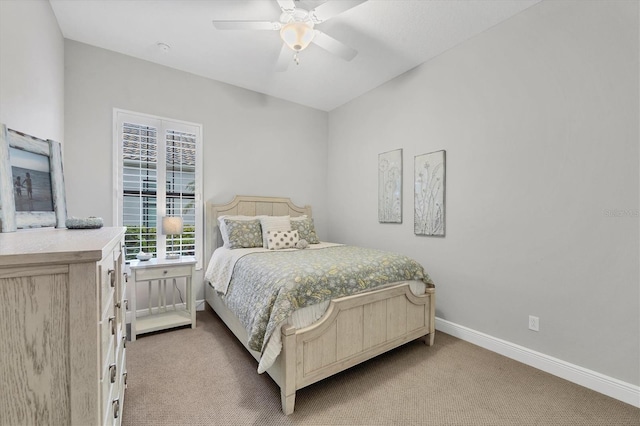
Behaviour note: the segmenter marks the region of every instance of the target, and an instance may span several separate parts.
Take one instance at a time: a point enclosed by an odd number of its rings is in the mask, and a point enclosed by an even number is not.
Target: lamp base
[[[176,259],[180,259],[181,256],[180,253],[167,253],[165,257],[167,259],[172,260]]]

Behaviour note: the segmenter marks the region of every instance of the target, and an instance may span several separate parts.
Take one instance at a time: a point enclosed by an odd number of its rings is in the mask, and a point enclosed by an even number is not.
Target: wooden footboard
[[[299,329],[287,324],[282,327],[282,351],[273,365],[266,371],[280,387],[283,412],[288,415],[294,412],[295,396],[297,390],[337,373],[417,338],[425,336],[427,345],[433,345],[435,333],[435,288],[426,288],[424,295],[416,296],[411,292],[409,284],[405,282],[381,289],[333,300],[323,317],[311,326]],[[259,360],[260,354],[248,348],[246,331],[208,283],[205,290],[207,302],[255,358]]]
[[[423,296],[414,296],[407,282],[383,289],[333,300],[324,316],[311,326],[297,330],[293,327],[285,325],[282,329],[283,350],[281,354],[284,376],[280,382],[283,413],[292,414],[294,408],[296,390],[323,379],[419,337],[427,335],[426,344],[433,345],[435,330],[435,288],[428,288]]]

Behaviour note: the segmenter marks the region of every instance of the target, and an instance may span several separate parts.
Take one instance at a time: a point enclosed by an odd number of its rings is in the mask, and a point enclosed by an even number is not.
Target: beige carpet
[[[127,345],[128,381],[123,416],[123,425],[584,425],[640,425],[640,409],[628,405],[442,333],[438,333],[433,348],[416,341],[297,392],[295,413],[285,417],[281,410],[279,389],[268,376],[256,374],[257,363],[211,310],[197,313],[197,329],[184,328],[143,336]]]

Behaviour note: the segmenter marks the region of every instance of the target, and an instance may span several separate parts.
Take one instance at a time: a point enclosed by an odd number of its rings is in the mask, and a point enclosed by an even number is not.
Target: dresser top
[[[44,229],[31,229],[8,233],[0,233],[0,267],[24,265],[39,263],[69,263],[95,261],[102,259],[109,249],[114,244],[121,239],[126,228],[122,227],[105,227],[97,229],[75,230],[48,228]]]

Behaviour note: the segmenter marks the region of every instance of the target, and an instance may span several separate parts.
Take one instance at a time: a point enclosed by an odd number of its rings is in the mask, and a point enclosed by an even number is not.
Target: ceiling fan
[[[366,1],[362,0],[347,1],[343,0],[330,0],[310,10],[303,9],[296,6],[297,0],[276,0],[282,11],[279,21],[214,20],[213,24],[216,29],[223,30],[265,30],[280,31],[280,36],[284,42],[276,65],[276,71],[283,71],[287,69],[291,59],[290,52],[294,51],[293,60],[297,65],[299,62],[298,53],[303,50],[311,43],[315,44],[333,54],[347,61],[351,60],[357,55],[357,51],[314,27],[316,25],[326,21],[331,18]]]

